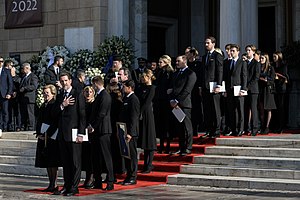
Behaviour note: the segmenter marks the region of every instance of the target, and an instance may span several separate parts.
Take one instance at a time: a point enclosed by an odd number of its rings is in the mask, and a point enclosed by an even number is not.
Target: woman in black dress
[[[277,109],[274,116],[274,127],[276,133],[282,133],[286,121],[285,118],[285,107],[286,109],[285,101],[287,89],[287,85],[289,80],[288,72],[287,71],[287,67],[283,62],[283,56],[281,52],[277,51],[273,53],[273,64],[275,71],[275,90],[276,88],[275,96],[275,100],[277,108]]]
[[[140,102],[140,132],[139,139],[141,143],[141,148],[144,149],[144,167],[142,173],[150,173],[153,168],[152,162],[154,156],[154,152],[156,149],[156,135],[154,118],[152,102],[155,94],[155,86],[152,85],[152,82],[155,78],[152,71],[149,69],[145,69],[141,76],[141,83],[142,83],[136,92]]]
[[[169,154],[170,148],[170,137],[171,139],[169,122],[171,117],[171,109],[169,99],[167,92],[168,88],[169,90],[171,78],[174,70],[172,66],[171,65],[171,59],[168,55],[164,55],[160,57],[159,62],[159,67],[160,69],[157,75],[155,83],[156,88],[154,102],[154,109],[156,132],[160,139],[160,144],[159,153],[163,153],[164,149],[164,142],[166,141],[167,142],[165,150],[165,153]]]
[[[84,171],[86,172],[86,176],[83,187],[86,189],[91,189],[93,186],[94,178],[93,174],[92,155],[92,151],[91,147],[90,138],[89,137],[89,141],[83,142],[82,145],[82,171]],[[92,103],[94,102],[95,98],[95,90],[90,86],[86,86],[83,90],[83,94],[85,99],[86,105],[85,103],[86,107],[87,119],[86,118],[87,128],[88,126],[90,121],[89,116],[91,116],[87,114],[90,114],[92,110]],[[88,136],[91,137],[91,135]]]
[[[42,105],[39,111],[39,115],[37,121],[36,129],[36,133],[38,138],[36,153],[35,167],[47,168],[47,172],[49,180],[49,186],[43,192],[51,192],[58,191],[57,182],[57,175],[58,167],[61,166],[59,149],[58,142],[54,139],[56,139],[57,130],[58,126],[58,117],[54,115],[55,101],[57,91],[55,86],[51,85],[46,85],[43,89],[43,94],[45,102]],[[48,128],[42,129],[42,127],[48,126],[46,125],[50,126]]]
[[[269,58],[268,54],[262,54],[260,57],[261,68],[261,72],[259,82],[259,108],[261,123],[261,133],[264,134],[268,134],[269,132],[269,126],[272,114],[271,110],[276,109],[276,106],[274,98],[275,84],[274,86],[275,72],[273,66],[270,65]],[[267,113],[267,117],[265,117],[265,113]]]

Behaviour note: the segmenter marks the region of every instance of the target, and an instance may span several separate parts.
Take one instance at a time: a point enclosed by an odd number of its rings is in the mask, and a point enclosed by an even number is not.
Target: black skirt
[[[45,147],[45,141],[40,139],[38,139],[36,151],[35,167],[44,168],[56,167],[60,167],[62,166],[60,156],[58,141],[52,139],[48,139],[47,142],[47,147]]]

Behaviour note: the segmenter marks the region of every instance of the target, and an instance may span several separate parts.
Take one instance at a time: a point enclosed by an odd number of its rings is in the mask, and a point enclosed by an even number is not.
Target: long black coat
[[[155,94],[155,86],[151,85],[142,85],[136,93],[140,101],[140,107],[141,105],[140,113],[141,111],[140,120],[140,136],[141,146],[143,149],[150,150],[155,150],[156,148],[156,135],[154,118],[152,102]]]
[[[265,110],[276,109],[276,106],[274,98],[275,84],[274,82],[275,78],[275,71],[273,67],[274,66],[270,66],[268,70],[265,72],[262,71],[260,75],[260,77],[268,79],[266,80],[268,81],[259,80],[259,91],[260,91],[259,95],[259,99],[260,101],[263,105],[263,107]]]

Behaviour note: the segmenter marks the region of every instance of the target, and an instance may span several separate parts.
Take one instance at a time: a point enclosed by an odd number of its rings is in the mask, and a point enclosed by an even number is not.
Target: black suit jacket
[[[195,72],[188,68],[186,68],[181,74],[180,70],[179,70],[174,73],[172,80],[172,87],[173,91],[170,95],[170,100],[175,99],[178,101],[178,105],[182,108],[191,108],[192,106],[191,99],[191,95],[192,91],[197,79]]]
[[[140,107],[140,103],[138,98],[134,93],[129,96],[130,97],[125,96],[123,99],[123,104],[121,108],[120,116],[120,120],[121,122],[125,122],[127,127],[127,134],[128,134],[134,137],[138,137],[139,133],[139,125]]]
[[[64,92],[61,92],[57,97],[56,112],[58,112],[59,116],[59,123],[58,125],[59,129],[57,139],[59,140],[63,140],[63,139],[68,142],[72,142],[72,129],[78,129],[78,134],[85,134],[86,122],[85,104],[85,100],[83,94],[84,93],[78,92],[73,88],[70,92],[69,96],[72,95],[75,99],[75,103],[74,105],[70,105],[61,110],[60,105],[62,104],[64,97],[63,98]]]
[[[11,95],[13,90],[13,81],[10,70],[5,68],[6,67],[2,67],[2,69],[0,79],[0,91],[2,98],[5,98],[6,95]]]
[[[101,136],[103,135],[112,133],[111,120],[110,116],[112,100],[110,95],[106,90],[102,90],[97,96],[94,101],[92,105],[91,122],[91,126],[95,129],[94,134],[97,136]]]
[[[38,87],[38,78],[34,73],[30,73],[26,78],[25,76],[21,79],[20,88],[20,97],[27,103],[35,103],[36,99],[36,91]]]
[[[48,67],[44,74],[44,79],[46,84],[51,84],[55,86],[56,86],[56,81],[60,80],[59,79],[59,74],[56,74],[54,69],[53,65],[52,65]]]
[[[247,85],[248,91],[253,94],[258,94],[259,92],[258,81],[260,76],[260,72],[261,66],[259,62],[258,62],[254,59],[253,58],[249,64],[248,62],[248,70]]]
[[[202,73],[203,75],[201,87],[206,89],[209,90],[209,82],[217,82],[217,85],[222,85],[223,77],[223,56],[217,52],[215,51],[213,51],[211,55],[208,59],[208,62],[206,62],[207,54],[206,54],[202,57],[203,65],[204,65]]]
[[[224,64],[224,75],[223,80],[224,78],[226,90],[228,90],[234,86],[238,86],[240,85],[242,90],[247,90],[247,63],[240,58],[236,61],[234,68],[230,69],[231,64],[231,60],[225,61]]]

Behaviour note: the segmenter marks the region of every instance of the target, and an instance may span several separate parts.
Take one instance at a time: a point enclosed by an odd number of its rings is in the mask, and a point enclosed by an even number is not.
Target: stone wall
[[[5,15],[5,1],[0,1],[0,56],[7,56],[11,53],[19,53],[21,56],[21,61],[24,61],[31,57],[33,54],[37,54],[47,46],[64,45],[65,37],[64,33],[66,28],[72,28],[93,27],[93,48],[95,49],[100,42],[104,39],[107,34],[107,9],[108,0],[43,0],[43,19],[44,25],[41,27],[28,28],[12,29],[4,29]]]

